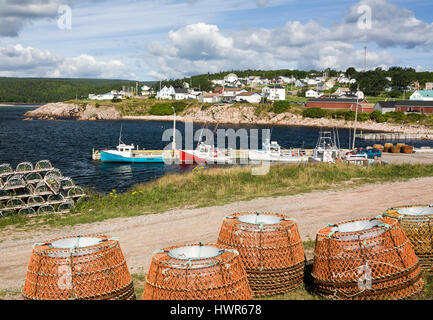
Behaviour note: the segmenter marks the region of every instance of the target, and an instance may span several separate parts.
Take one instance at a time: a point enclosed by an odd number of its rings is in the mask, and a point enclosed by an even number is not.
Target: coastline
[[[299,127],[332,128],[345,129],[353,129],[355,124],[354,121],[348,121],[340,119],[336,119],[318,118],[320,119],[306,118],[289,112],[278,114],[271,112],[261,115],[257,115],[254,106],[248,105],[242,105],[237,107],[227,104],[217,104],[203,110],[199,108],[191,108],[176,116],[176,121],[181,122],[190,122],[215,124],[248,125]],[[118,109],[112,106],[102,106],[96,107],[92,105],[87,105],[85,109],[79,105],[60,102],[58,103],[50,103],[25,113],[25,116],[31,119],[55,120],[61,118],[70,118],[83,121],[106,120],[133,121],[165,121],[172,122],[175,118],[171,115],[166,116],[146,115],[135,116],[129,115],[122,115]],[[357,129],[361,131],[382,132],[412,134],[420,134],[425,135],[427,140],[433,140],[433,129],[425,127],[421,125],[402,125],[387,123],[378,123],[371,120],[357,123]]]

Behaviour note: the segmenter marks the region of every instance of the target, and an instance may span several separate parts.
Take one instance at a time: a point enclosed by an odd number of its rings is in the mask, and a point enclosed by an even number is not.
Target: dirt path
[[[238,202],[227,205],[189,210],[178,210],[156,215],[114,219],[102,222],[46,231],[35,231],[31,233],[0,231],[0,251],[1,255],[0,266],[0,289],[16,289],[22,286],[31,252],[33,243],[49,240],[54,237],[81,234],[105,234],[118,238],[127,260],[131,273],[146,273],[148,268],[153,251],[162,248],[173,245],[203,242],[216,242],[221,222],[224,216],[234,212],[251,211],[264,211],[284,213],[296,218],[304,241],[314,240],[316,231],[330,223],[334,223],[357,218],[377,216],[389,207],[408,204],[421,203],[433,203],[433,197],[429,191],[433,189],[433,178],[423,178],[405,182],[367,185],[342,191],[318,192],[294,196],[287,196],[275,198],[258,199],[246,202]]]

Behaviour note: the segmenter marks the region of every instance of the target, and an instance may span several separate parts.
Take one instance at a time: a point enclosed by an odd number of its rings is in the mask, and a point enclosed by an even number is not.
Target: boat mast
[[[174,108],[173,106],[174,116],[173,133],[173,140],[172,147],[173,155],[174,157],[174,153],[176,150],[176,113]]]
[[[121,141],[122,134],[122,130],[123,124],[121,124],[121,126],[119,136],[119,145],[122,144],[122,139]]]
[[[359,89],[359,84],[358,86],[357,99],[356,108],[355,119],[354,128],[354,132],[353,141],[352,150],[356,149],[355,148],[356,137],[357,123],[358,114],[359,98],[359,93],[358,95]]]

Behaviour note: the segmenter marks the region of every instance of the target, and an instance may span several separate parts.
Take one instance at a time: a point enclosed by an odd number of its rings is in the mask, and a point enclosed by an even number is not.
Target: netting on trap
[[[135,299],[133,284],[124,256],[116,239],[111,239],[106,236],[91,235],[62,238],[51,240],[45,243],[35,244],[30,260],[22,293],[26,299],[37,300],[130,300]]]
[[[18,173],[23,173],[21,174],[32,172],[34,170],[33,165],[32,163],[28,162],[23,162],[18,164],[15,171]]]
[[[30,207],[24,207],[26,208],[22,208],[18,211],[18,215],[25,215],[29,216],[36,215],[36,210],[35,212],[34,208]]]
[[[28,198],[27,202],[27,206],[30,207],[35,207],[39,206],[45,202],[45,199],[41,196],[32,196]]]
[[[64,190],[68,190],[76,186],[74,182],[71,178],[67,177],[65,177],[61,179],[61,188]]]
[[[54,169],[50,161],[46,160],[41,160],[36,163],[35,168],[36,171],[46,171]]]
[[[23,176],[21,175],[14,175],[9,177],[4,185],[3,189],[6,190],[12,190],[26,187],[26,185],[27,185]]]
[[[286,293],[299,287],[303,282],[305,263],[305,256],[303,246],[296,222],[285,215],[268,213],[236,213],[224,218],[218,240],[218,244],[235,248],[239,253],[247,273],[249,283],[255,296],[262,296]]]
[[[248,300],[252,297],[251,292],[241,260],[237,251],[233,249],[229,249],[214,245],[192,244],[194,245],[172,247],[155,252],[153,256],[147,277],[144,292],[142,298],[144,300]]]
[[[0,177],[6,177],[10,175],[14,172],[10,164],[6,163],[2,163],[4,164],[0,164]]]
[[[59,213],[65,213],[69,212],[75,207],[74,202],[73,200],[68,199],[63,203],[62,203],[58,206],[57,211]]]
[[[34,193],[35,195],[44,196],[50,195],[53,194],[53,191],[48,187],[44,181],[40,181],[36,186]]]
[[[72,188],[68,191],[68,197],[73,199],[83,197],[85,194],[84,190],[80,187],[76,186]]]
[[[33,172],[26,175],[25,180],[30,184],[36,184],[43,180],[43,178],[41,174],[36,172]]]
[[[314,255],[313,276],[317,291],[321,295],[333,299],[341,299],[345,300],[358,299],[362,300],[366,299],[373,300],[407,299],[417,296],[423,290],[423,285],[418,258],[412,248],[409,240],[404,233],[397,220],[385,217],[380,218],[351,221],[329,226],[320,230],[317,235]]]
[[[420,261],[421,269],[425,272],[433,272],[433,205],[413,205],[411,206],[404,206],[388,209],[384,214],[384,216],[394,218],[398,220],[404,232],[411,242],[413,248]]]

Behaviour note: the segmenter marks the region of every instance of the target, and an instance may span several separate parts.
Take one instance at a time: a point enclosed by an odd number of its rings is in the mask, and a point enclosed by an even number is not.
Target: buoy
[[[419,261],[408,239],[404,233],[397,220],[386,217],[382,218],[368,219],[345,222],[323,228],[317,234],[312,275],[317,289],[317,293],[330,299],[355,300],[383,300],[406,299],[415,297],[423,290],[423,282],[420,271]]]
[[[224,218],[218,240],[219,244],[235,248],[239,253],[246,270],[249,283],[253,292],[254,296],[264,296],[282,294],[295,289],[302,285],[305,265],[305,256],[302,242],[299,233],[296,222],[285,215],[268,213],[237,213]]]
[[[135,296],[132,279],[118,241],[104,236],[78,236],[55,239],[44,243],[35,244],[30,260],[22,293],[25,298],[31,300],[135,300]]]
[[[251,292],[242,263],[239,257],[239,253],[235,250],[215,245],[201,244],[192,244],[194,245],[178,246],[156,251],[153,256],[147,277],[142,300],[251,300]]]

